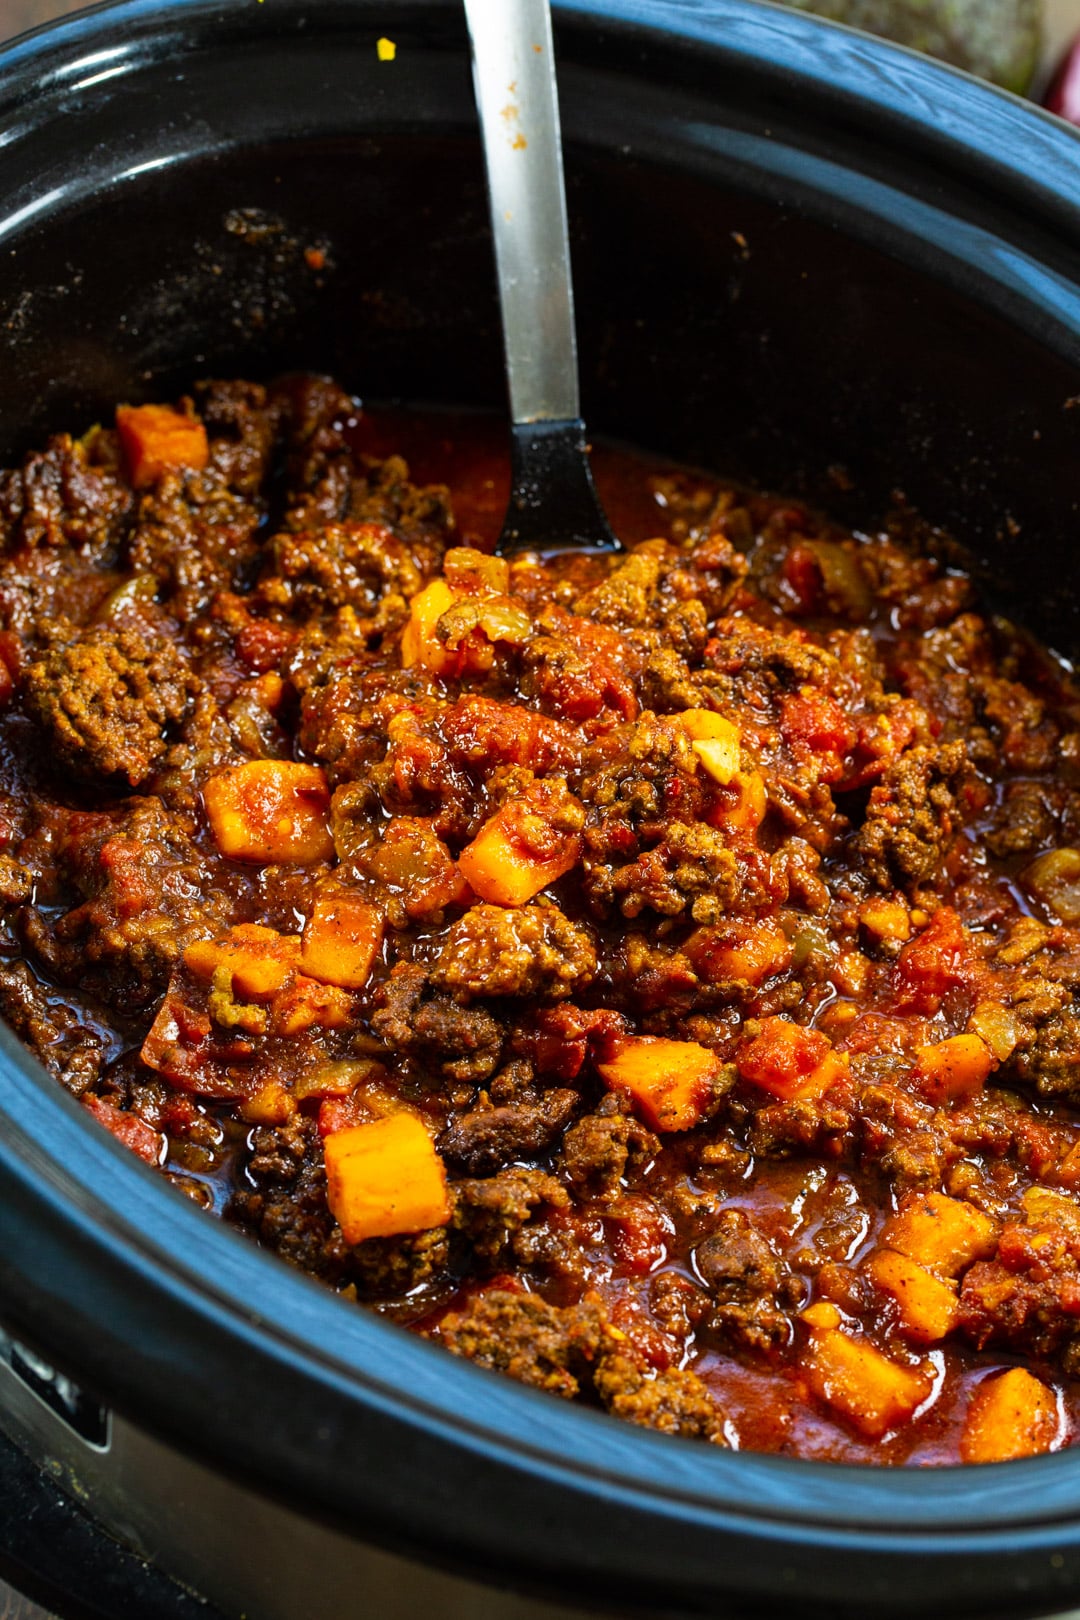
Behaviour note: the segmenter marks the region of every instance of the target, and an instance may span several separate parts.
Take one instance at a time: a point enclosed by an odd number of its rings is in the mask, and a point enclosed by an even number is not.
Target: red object
[[[83,1097],[83,1106],[122,1144],[150,1165],[159,1165],[162,1161],[165,1142],[164,1137],[136,1115],[121,1110],[109,1100],[90,1094]]]
[[[1046,109],[1076,125],[1080,125],[1080,34],[1071,43],[1058,66],[1043,97],[1043,104]]]

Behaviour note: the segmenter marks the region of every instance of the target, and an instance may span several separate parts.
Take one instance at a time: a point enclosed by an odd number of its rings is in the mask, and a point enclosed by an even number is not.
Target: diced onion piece
[[[677,717],[689,736],[694,752],[709,775],[722,785],[730,783],[740,768],[740,732],[733,723],[707,709],[691,709],[683,712]]]
[[[642,1036],[618,1039],[606,1061],[597,1064],[598,1072],[610,1088],[627,1092],[645,1123],[658,1132],[675,1132],[687,1130],[699,1124],[713,1096],[713,1087],[722,1067],[715,1053],[697,1043]]]
[[[908,1257],[890,1249],[882,1249],[873,1254],[868,1261],[868,1270],[875,1285],[895,1301],[899,1311],[900,1327],[907,1337],[918,1343],[929,1344],[942,1339],[955,1328],[958,1318],[958,1308],[955,1290]]]
[[[999,1063],[1007,1061],[1015,1049],[1021,1034],[1020,1024],[1015,1014],[1001,1003],[987,1000],[977,1004],[969,1021],[971,1027],[986,1043]]]
[[[245,1122],[258,1125],[277,1126],[287,1123],[296,1111],[296,1103],[292,1095],[280,1081],[270,1080],[263,1084],[255,1094],[240,1105],[239,1112]]]
[[[1025,1191],[1021,1199],[1028,1224],[1042,1230],[1059,1228],[1073,1238],[1080,1238],[1080,1200],[1060,1191],[1042,1186],[1032,1186]]]
[[[423,1123],[411,1114],[400,1113],[328,1135],[324,1144],[328,1204],[348,1244],[357,1244],[371,1238],[419,1232],[449,1223],[451,1215],[445,1168]]]
[[[261,864],[272,862],[305,864],[328,859],[334,851],[327,819],[330,797],[326,776],[318,766],[275,760],[255,760],[226,770],[208,780],[202,794],[213,835],[222,854],[233,859]]]
[[[185,469],[196,471],[204,469],[210,459],[205,427],[199,419],[166,406],[152,404],[137,407],[119,406],[116,412],[116,423],[132,486],[137,489],[149,487],[165,472]]]
[[[989,1463],[1045,1453],[1053,1449],[1060,1436],[1061,1426],[1055,1393],[1024,1368],[1014,1367],[979,1384],[973,1396],[967,1414],[960,1447],[963,1461],[969,1463]]]
[[[837,1326],[839,1315],[833,1307],[811,1306],[802,1316],[811,1333],[803,1365],[812,1391],[846,1418],[867,1438],[877,1439],[909,1419],[931,1392],[934,1380],[928,1370],[900,1365],[882,1354],[866,1338],[854,1338]]]
[[[882,1243],[908,1256],[940,1276],[955,1277],[973,1261],[990,1257],[996,1245],[997,1225],[990,1217],[970,1205],[937,1192],[908,1194],[897,1213],[886,1223],[881,1236]]]
[[[969,1099],[981,1091],[989,1075],[997,1065],[997,1060],[988,1045],[977,1033],[965,1033],[931,1044],[918,1047],[916,1052],[920,1089],[929,1100],[938,1104]]]
[[[362,988],[367,982],[383,938],[384,926],[381,912],[346,889],[335,888],[317,895],[312,912],[303,930],[300,964],[303,973],[321,982],[351,990]]]
[[[1063,923],[1080,923],[1080,849],[1064,847],[1042,854],[1024,871],[1023,880],[1025,887],[1033,894]]]

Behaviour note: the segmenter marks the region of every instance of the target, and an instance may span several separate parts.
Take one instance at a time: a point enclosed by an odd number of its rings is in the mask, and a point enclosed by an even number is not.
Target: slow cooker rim
[[[374,1347],[483,1414],[492,1427],[411,1397],[399,1399],[395,1418],[428,1433],[441,1426],[463,1446],[510,1454],[506,1464],[546,1470],[565,1488],[586,1475],[614,1501],[625,1488],[661,1506],[716,1514],[788,1535],[834,1533],[837,1548],[865,1539],[925,1553],[948,1542],[960,1551],[997,1538],[1001,1526],[1033,1545],[1060,1545],[1063,1528],[1080,1514],[1080,1475],[1070,1454],[973,1470],[877,1471],[684,1447],[589,1413],[565,1410],[547,1398],[487,1376],[363,1313],[346,1313],[332,1295],[288,1271],[182,1202],[82,1116],[5,1029],[0,1034],[0,1071],[8,1084],[0,1112],[8,1130],[0,1146],[0,1183],[30,1245],[40,1233],[90,1266],[82,1290],[108,1292],[109,1273],[146,1288],[146,1263],[159,1264],[158,1288],[182,1299],[195,1325],[247,1342],[254,1335],[273,1342],[269,1362],[292,1374],[301,1366],[322,1390],[340,1396],[343,1378],[368,1380],[363,1399],[390,1401],[384,1378],[358,1359]],[[686,31],[704,48],[708,18],[736,20],[752,31],[766,12],[775,43],[794,36],[802,48],[831,28],[834,68],[849,96],[868,72],[875,83],[946,85],[952,115],[973,96],[1012,106],[1013,99],[956,73],[848,30],[745,0],[717,0],[690,13]],[[0,68],[0,101],[41,82],[46,71],[95,43],[166,16],[158,0],[109,0],[104,6],[23,37]],[[278,1298],[297,1320],[315,1319],[339,1330],[349,1316],[358,1360],[346,1361],[298,1337],[259,1305],[248,1311],[199,1280],[194,1267],[169,1250],[163,1227],[184,1233],[225,1272],[242,1271],[258,1279],[257,1300]],[[176,1359],[158,1351],[114,1370],[92,1359],[95,1385],[104,1396],[172,1439],[195,1440],[188,1417],[161,1422],[161,1366]],[[12,1325],[45,1353],[64,1363],[63,1312],[42,1310],[40,1280],[8,1249],[0,1256],[0,1278]],[[198,1448],[233,1470],[281,1480],[266,1434],[257,1440],[223,1424],[211,1442],[203,1434]],[[1075,217],[1080,185],[1080,147],[1062,124],[1024,109],[1040,132],[1031,149],[1045,155],[1046,143],[1070,160],[1044,191]],[[596,19],[647,34],[644,0],[582,0],[561,10],[564,22],[583,28]],[[238,16],[242,6],[203,0],[173,0],[164,34],[173,42],[192,25]],[[1031,151],[990,153],[1023,189]],[[141,1233],[100,1190],[107,1187],[148,1219]],[[685,1485],[686,1475],[725,1477],[736,1468],[724,1491]],[[665,40],[682,22],[674,5],[662,0]],[[279,25],[305,8],[288,0],[275,8]],[[334,1511],[318,1479],[305,1478],[320,1506]],[[587,1445],[611,1466],[574,1455]],[[802,1486],[812,1477],[817,1500],[804,1502]],[[404,13],[433,8],[395,0]],[[641,1457],[640,1467],[626,1473],[628,1452]],[[905,1523],[905,1506],[922,1510]],[[380,20],[394,10],[382,3]]]

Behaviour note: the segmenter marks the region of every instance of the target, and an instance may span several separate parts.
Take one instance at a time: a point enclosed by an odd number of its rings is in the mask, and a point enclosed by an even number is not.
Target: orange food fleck
[[[332,1133],[324,1141],[328,1204],[348,1244],[357,1244],[369,1238],[417,1232],[449,1223],[451,1212],[444,1167],[425,1126],[413,1115],[401,1113]]]
[[[170,407],[152,404],[137,407],[119,406],[116,412],[116,423],[132,487],[139,489],[148,487],[166,472],[185,469],[195,471],[204,470],[210,457],[205,427],[197,417],[176,411]]]
[[[700,1122],[713,1096],[713,1086],[722,1066],[715,1053],[697,1043],[641,1036],[616,1038],[604,1060],[596,1065],[607,1086],[628,1093],[645,1122],[653,1129],[664,1133],[691,1129]]]
[[[205,783],[203,798],[211,828],[221,853],[231,858],[260,864],[273,862],[305,864],[328,859],[334,851],[327,819],[330,795],[325,773],[317,766],[274,760],[254,760],[221,772]]]

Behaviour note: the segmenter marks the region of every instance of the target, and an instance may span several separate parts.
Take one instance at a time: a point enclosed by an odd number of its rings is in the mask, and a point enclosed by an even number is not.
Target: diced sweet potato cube
[[[319,982],[307,976],[297,975],[292,984],[275,998],[272,1006],[271,1029],[276,1036],[289,1036],[298,1034],[313,1027],[336,1029],[347,1027],[353,1016],[353,1002],[348,992],[336,986]]]
[[[324,1145],[328,1204],[348,1244],[357,1244],[369,1238],[417,1232],[448,1224],[451,1213],[444,1166],[423,1123],[413,1115],[401,1113],[327,1135]]]
[[[1028,1225],[1044,1230],[1059,1228],[1072,1237],[1080,1238],[1080,1201],[1068,1194],[1042,1186],[1032,1186],[1025,1191],[1022,1201]]]
[[[627,1092],[645,1123],[658,1132],[672,1132],[690,1129],[700,1122],[713,1096],[713,1085],[722,1067],[715,1054],[697,1043],[643,1036],[618,1038],[603,1062],[597,1064],[598,1072],[610,1088]]]
[[[997,1067],[997,1061],[986,1042],[976,1033],[966,1033],[916,1048],[917,1069],[920,1091],[932,1102],[939,1104],[968,1099],[981,1091],[989,1074]]]
[[[311,978],[350,990],[359,989],[366,984],[382,942],[384,929],[382,913],[347,889],[335,888],[316,895],[312,912],[303,930],[300,964],[302,972]]]
[[[542,807],[522,798],[505,804],[487,821],[459,857],[458,864],[463,877],[482,900],[509,907],[522,905],[577,865],[583,845],[578,833],[560,830],[544,815]]]
[[[440,674],[447,670],[455,659],[436,634],[437,621],[452,607],[457,599],[456,595],[444,579],[434,579],[411,599],[409,619],[402,634],[400,649],[402,665],[407,668],[418,664],[433,674]]]
[[[958,1317],[957,1299],[954,1290],[908,1257],[894,1250],[882,1249],[870,1256],[867,1269],[876,1286],[894,1300],[898,1306],[900,1327],[909,1338],[918,1343],[930,1344],[947,1336],[955,1328]]]
[[[804,1363],[808,1381],[814,1393],[843,1415],[867,1438],[877,1439],[909,1419],[931,1392],[933,1385],[933,1375],[925,1369],[907,1367],[888,1359],[865,1338],[857,1338],[813,1314],[815,1307],[802,1314],[811,1332]]]
[[[740,1077],[784,1100],[820,1096],[848,1071],[847,1057],[833,1052],[828,1038],[819,1031],[808,1029],[777,1016],[761,1020],[760,1032],[742,1047],[735,1058]]]
[[[985,1463],[1007,1460],[1049,1452],[1060,1439],[1061,1426],[1057,1400],[1053,1391],[1025,1369],[1014,1367],[979,1384],[969,1406],[961,1439],[961,1457],[966,1463]]]
[[[217,939],[194,942],[184,953],[184,964],[195,977],[206,983],[221,981],[215,978],[224,967],[228,969],[227,984],[237,998],[244,1001],[269,1001],[282,989],[295,971],[299,957],[299,937],[294,935],[282,935],[265,925],[245,924],[236,927]]]
[[[691,709],[683,712],[677,717],[689,735],[694,751],[705,770],[718,782],[725,785],[731,782],[740,768],[740,732],[733,723],[707,709]]]
[[[116,412],[116,423],[131,484],[136,490],[150,486],[165,472],[184,469],[198,471],[207,467],[209,451],[205,427],[197,417],[160,405],[151,404],[138,407],[119,406]]]
[[[882,1233],[882,1243],[916,1261],[931,1271],[943,1276],[954,1277],[976,1260],[985,1259],[994,1252],[998,1227],[993,1219],[970,1205],[937,1192],[919,1193],[907,1195],[896,1214],[886,1223]]]
[[[778,924],[768,919],[755,922],[733,920],[718,927],[698,929],[683,947],[696,973],[709,982],[738,981],[757,986],[773,975],[784,971],[791,965],[792,955],[790,942]]]
[[[257,863],[309,863],[328,859],[334,851],[327,819],[330,797],[325,773],[317,766],[278,760],[254,760],[226,770],[211,778],[203,788],[203,799],[215,840],[222,854],[236,860]]]
[[[901,901],[880,897],[868,899],[859,906],[858,914],[860,926],[874,943],[902,943],[908,940],[911,930],[910,914],[906,905]]]

